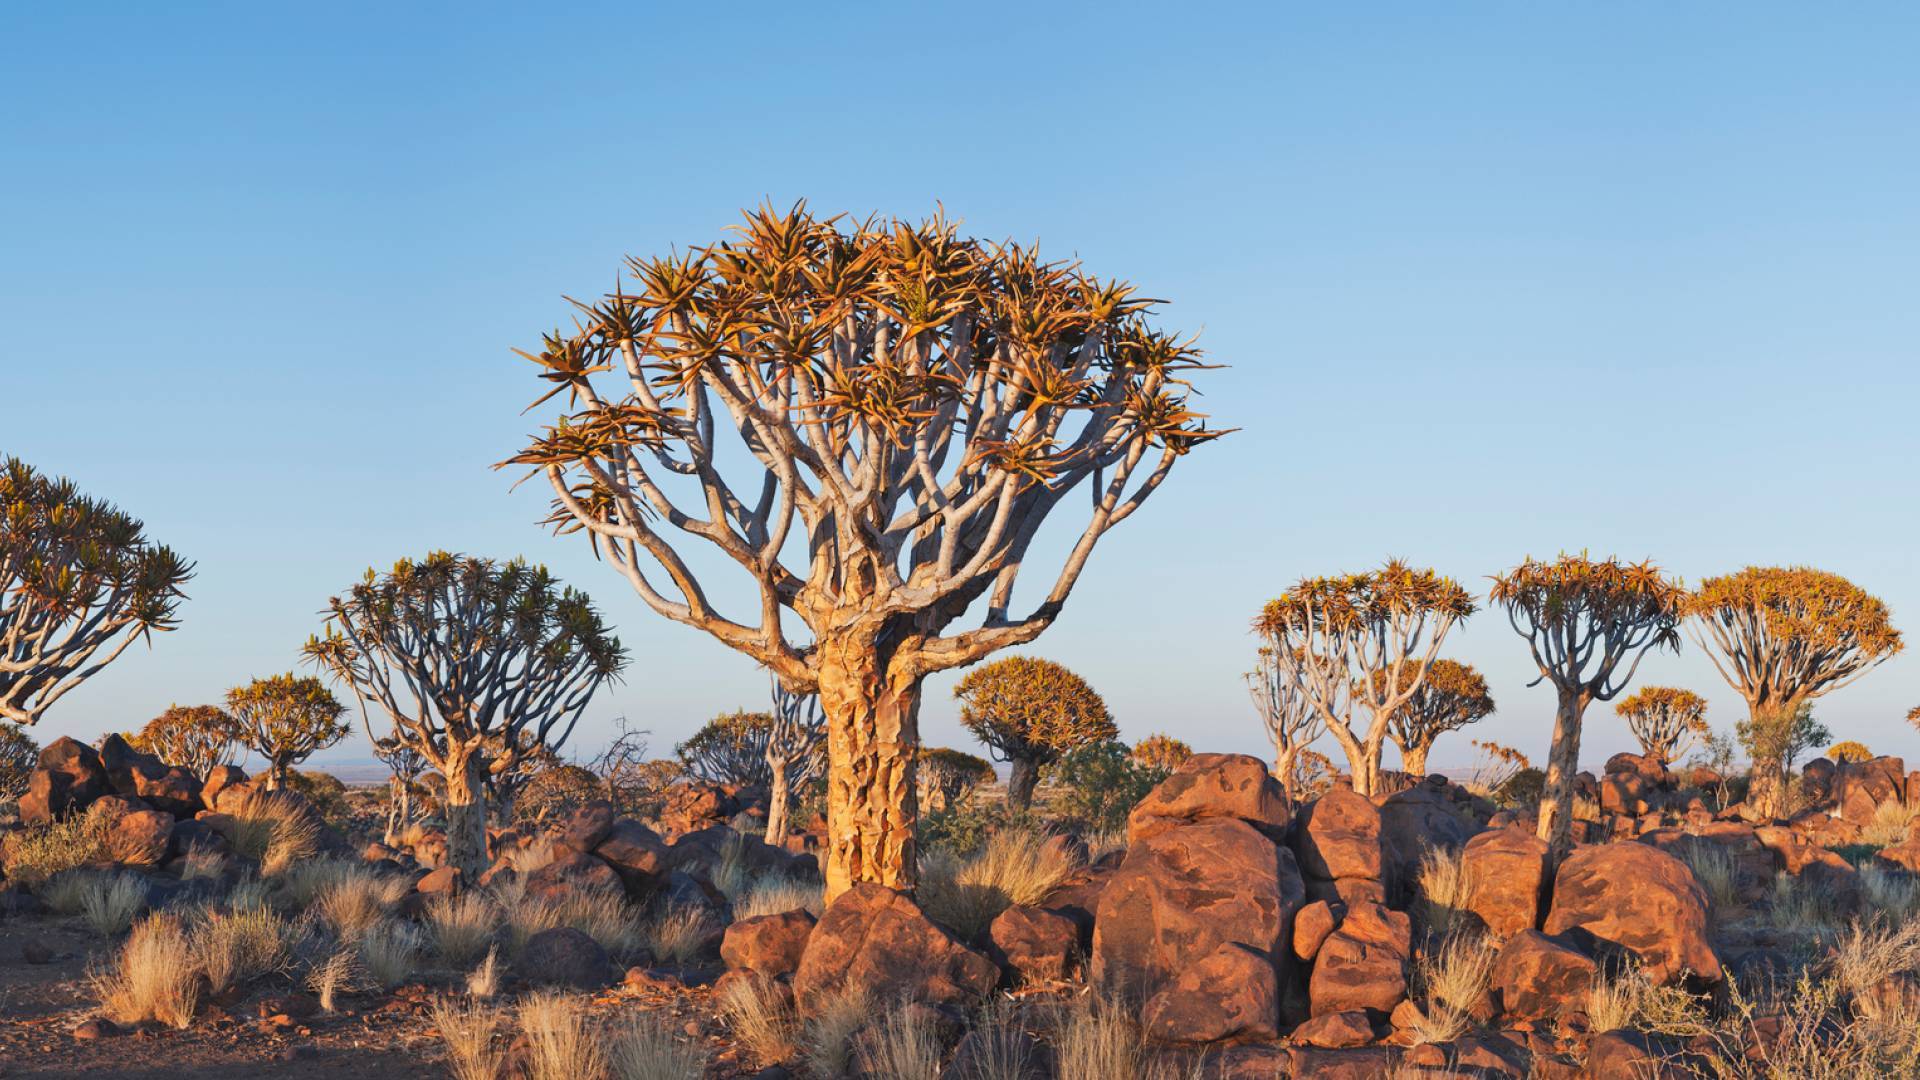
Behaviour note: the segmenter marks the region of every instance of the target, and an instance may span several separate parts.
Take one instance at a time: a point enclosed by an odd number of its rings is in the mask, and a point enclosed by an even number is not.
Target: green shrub
[[[61,873],[90,863],[110,860],[108,837],[114,818],[102,808],[100,812],[93,810],[44,825],[28,826],[7,834],[0,842],[0,864],[9,879],[34,887]]]
[[[1053,777],[1063,789],[1057,805],[1064,815],[1082,822],[1095,831],[1122,828],[1132,808],[1169,774],[1165,768],[1142,766],[1134,761],[1130,749],[1118,740],[1084,745],[1067,753],[1052,767]]]

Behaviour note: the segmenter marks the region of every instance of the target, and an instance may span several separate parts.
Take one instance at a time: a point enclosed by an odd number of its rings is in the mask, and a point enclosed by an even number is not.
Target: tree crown
[[[185,706],[174,704],[149,722],[127,741],[137,750],[153,754],[168,764],[183,766],[201,776],[215,766],[228,763],[243,733],[240,722],[225,710],[213,705]]]
[[[716,716],[685,741],[678,744],[675,751],[687,774],[712,782],[763,785],[770,781],[770,768],[764,754],[776,721],[771,713],[737,710]]]
[[[0,716],[30,726],[48,706],[120,654],[132,641],[177,626],[175,612],[194,569],[170,548],[149,543],[142,523],[108,503],[82,495],[70,480],[45,476],[18,458],[0,461]],[[129,632],[96,663],[95,653],[123,631]]]
[[[1193,756],[1193,750],[1186,742],[1163,733],[1154,733],[1135,743],[1132,750],[1133,761],[1144,768],[1162,770],[1170,773]]]
[[[1692,625],[1722,676],[1753,703],[1782,706],[1840,688],[1899,652],[1904,645],[1884,603],[1841,576],[1807,567],[1749,567],[1733,574],[1706,579],[1688,601],[1686,611],[1697,620]]]
[[[1403,747],[1428,745],[1439,735],[1465,727],[1493,713],[1496,708],[1484,677],[1470,665],[1442,658],[1434,661],[1410,698],[1393,714],[1390,730],[1397,743]],[[1376,670],[1370,675],[1382,693],[1390,677],[1388,671]],[[1403,659],[1403,665],[1415,662]]]
[[[955,686],[954,695],[961,703],[961,724],[998,755],[1046,762],[1078,746],[1115,738],[1118,730],[1102,697],[1082,678],[1057,662],[1036,657],[1012,656],[982,666],[969,673]]]
[[[1863,743],[1851,739],[1834,744],[1827,750],[1827,757],[1838,763],[1850,763],[1866,761],[1874,757],[1873,752]]]
[[[672,257],[627,260],[639,284],[578,307],[576,330],[552,332],[528,358],[549,387],[535,407],[565,395],[571,409],[507,461],[545,473],[557,497],[550,521],[559,532],[587,531],[657,613],[706,630],[772,668],[796,691],[814,689],[817,641],[879,623],[894,627],[891,663],[922,674],[972,662],[996,649],[1033,639],[1057,614],[1095,541],[1152,494],[1180,455],[1217,436],[1188,405],[1188,375],[1205,366],[1197,348],[1147,324],[1155,301],[1019,246],[963,239],[943,216],[920,222],[817,218],[801,204],[784,213],[765,207],[746,215],[734,238]],[[1042,604],[1024,619],[1006,616],[1016,574],[1039,523],[1069,489],[1095,482],[1094,515]],[[714,544],[758,583],[759,617],[743,622],[722,615],[672,545],[669,528]],[[740,436],[759,473],[748,486],[723,477],[714,439],[717,417]],[[980,629],[949,638],[939,633],[991,589],[988,616]],[[788,642],[778,612],[789,608],[814,632],[815,644]],[[805,537],[805,569],[788,565],[793,536]],[[691,481],[700,490],[694,501],[676,500],[670,486]]]
[[[1685,597],[1684,589],[1668,579],[1650,562],[1627,564],[1615,558],[1595,560],[1583,555],[1562,555],[1550,562],[1528,559],[1515,569],[1493,578],[1492,602],[1506,609],[1512,627],[1528,640],[1542,677],[1565,689],[1578,690],[1601,700],[1610,700],[1628,683],[1646,649],[1661,647],[1679,649],[1677,623]],[[1617,667],[1631,656],[1633,662],[1616,678]]]
[[[318,750],[331,746],[346,736],[350,728],[344,717],[347,710],[318,679],[288,673],[256,679],[245,685],[232,688],[227,695],[228,709],[242,727],[242,739],[250,748],[270,759],[297,761]]]
[[[938,784],[949,778],[962,785],[980,785],[994,782],[997,777],[992,765],[985,759],[959,750],[942,747],[920,748],[918,759],[920,767],[932,783]]]

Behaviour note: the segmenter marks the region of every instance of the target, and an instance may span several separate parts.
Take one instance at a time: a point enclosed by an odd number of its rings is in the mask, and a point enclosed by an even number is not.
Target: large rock
[[[1270,956],[1236,943],[1225,943],[1183,971],[1147,1002],[1142,1014],[1147,1037],[1158,1042],[1178,1044],[1208,1043],[1229,1039],[1269,1040],[1278,1037],[1279,991],[1277,972]]]
[[[120,815],[108,832],[108,850],[115,861],[124,865],[147,868],[158,866],[169,854],[175,820],[172,814],[160,810],[140,809]]]
[[[1498,1009],[1510,1017],[1534,1020],[1549,1020],[1585,1010],[1588,993],[1596,972],[1596,964],[1584,954],[1529,928],[1511,936],[1496,956],[1489,982]]]
[[[1039,907],[1014,905],[995,918],[989,930],[990,955],[1009,977],[1021,982],[1051,982],[1065,979],[1081,951],[1079,926],[1072,917]]]
[[[721,945],[721,956],[730,969],[756,971],[769,976],[787,975],[797,970],[808,939],[817,921],[805,910],[788,912],[751,917],[736,921],[727,927]]]
[[[563,986],[583,990],[601,989],[612,981],[612,965],[608,952],[593,938],[575,927],[558,927],[539,932],[527,940],[514,964],[515,973],[533,984]]]
[[[1205,753],[1193,755],[1136,805],[1129,818],[1130,843],[1196,821],[1225,817],[1244,821],[1275,840],[1283,840],[1289,821],[1289,804],[1284,790],[1272,776],[1264,762],[1248,755]]]
[[[1426,782],[1387,797],[1378,807],[1380,822],[1379,836],[1385,876],[1388,881],[1406,883],[1416,880],[1422,860],[1433,850],[1458,851],[1475,833],[1477,828],[1453,809],[1453,802],[1436,783]]]
[[[1483,832],[1467,842],[1462,853],[1463,870],[1470,884],[1467,905],[1493,935],[1504,937],[1537,927],[1546,879],[1548,845],[1529,830],[1516,826]]]
[[[1316,1017],[1355,1009],[1370,1009],[1389,1014],[1406,996],[1406,970],[1411,954],[1411,923],[1407,914],[1389,909],[1383,905],[1364,901],[1352,905],[1339,926],[1318,950],[1309,984],[1311,1014]]]
[[[623,818],[612,821],[591,852],[613,869],[632,895],[639,896],[649,893],[659,886],[667,870],[668,849],[665,843],[650,829],[638,822]]]
[[[1543,927],[1548,936],[1562,936],[1582,946],[1614,947],[1634,955],[1654,982],[1667,985],[1689,975],[1708,984],[1721,979],[1721,964],[1707,938],[1707,897],[1689,869],[1680,859],[1645,844],[1617,843],[1576,849],[1562,862],[1554,881],[1552,903]]]
[[[1336,786],[1303,809],[1294,834],[1300,870],[1309,880],[1329,882],[1345,879],[1380,880],[1383,870],[1380,812],[1371,801],[1348,788]]]
[[[1878,757],[1865,761],[1840,764],[1833,773],[1833,798],[1844,819],[1857,826],[1865,826],[1871,822],[1879,806],[1889,802],[1899,802],[1904,794],[1906,770],[1902,758]]]
[[[579,893],[593,891],[620,891],[624,888],[621,879],[605,861],[593,855],[555,843],[553,860],[530,873],[526,881],[526,895],[552,901],[561,901]]]
[[[28,791],[18,801],[18,813],[23,824],[44,824],[84,809],[94,801],[110,792],[109,780],[99,754],[92,748],[70,737],[60,737],[41,750],[37,768],[30,774]]]
[[[972,1006],[995,987],[1000,973],[989,958],[967,947],[927,917],[909,897],[877,884],[859,883],[835,899],[809,936],[792,983],[800,1012],[813,1016],[836,994],[857,990],[876,1002],[918,1001],[936,1005]]]
[[[604,799],[596,799],[587,802],[576,809],[560,831],[559,839],[577,851],[592,851],[609,835],[618,816],[616,809],[611,801]]]
[[[110,786],[115,793],[142,799],[154,807],[180,817],[188,817],[202,809],[202,784],[185,768],[167,765],[157,756],[135,750],[121,735],[111,734],[102,741],[99,756]]]
[[[1116,984],[1149,996],[1177,975],[1231,941],[1279,961],[1289,942],[1293,915],[1304,902],[1304,890],[1291,853],[1242,820],[1215,817],[1148,837],[1130,847],[1124,862],[1101,893],[1094,933],[1092,976],[1097,984]]]

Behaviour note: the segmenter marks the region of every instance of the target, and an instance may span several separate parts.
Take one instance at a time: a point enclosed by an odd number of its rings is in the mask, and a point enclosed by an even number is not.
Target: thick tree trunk
[[[487,808],[484,760],[479,754],[469,751],[452,757],[444,773],[446,781],[446,824],[448,863],[458,868],[467,882],[475,881],[487,868],[486,818]]]
[[[1430,745],[1424,744],[1416,744],[1402,749],[1402,771],[1413,777],[1424,777],[1427,772],[1427,761]]]
[[[770,758],[768,762],[770,769],[769,798],[767,820],[764,835],[765,842],[771,845],[780,846],[785,842],[787,835],[790,797],[787,776],[787,766],[784,759]]]
[[[1582,716],[1584,704],[1578,691],[1564,690],[1559,691],[1554,731],[1539,813],[1537,835],[1549,844],[1549,867],[1556,866],[1573,845],[1571,828],[1575,781],[1578,769]]]
[[[285,785],[286,775],[289,767],[287,762],[280,760],[270,760],[265,780],[265,788],[269,791],[276,791],[282,789]]]
[[[1010,771],[1008,787],[1008,803],[1010,810],[1023,813],[1030,809],[1034,792],[1038,779],[1038,765],[1033,759],[1013,756],[1010,760]]]
[[[828,728],[827,829],[824,875],[828,903],[858,882],[873,882],[906,892],[915,885],[915,853],[917,716],[922,686],[920,676],[890,675],[871,641],[824,643],[817,685]]]
[[[1288,797],[1289,803],[1297,805],[1300,800],[1300,794],[1297,788],[1295,770],[1299,748],[1295,746],[1283,746],[1276,744],[1274,773],[1277,779]]]

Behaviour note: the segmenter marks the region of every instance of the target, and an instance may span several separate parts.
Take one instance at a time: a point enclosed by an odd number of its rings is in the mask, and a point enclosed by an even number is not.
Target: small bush
[[[656,960],[684,964],[696,958],[714,938],[717,928],[710,913],[702,909],[688,907],[669,908],[658,913],[643,926],[641,933],[645,945]]]
[[[1133,760],[1130,749],[1116,740],[1080,746],[1066,754],[1050,769],[1062,789],[1058,807],[1068,816],[1081,821],[1094,830],[1122,828],[1135,805],[1169,774],[1164,768],[1144,767]]]
[[[542,992],[529,995],[520,1002],[517,1018],[525,1048],[524,1065],[528,1080],[594,1080],[609,1073],[609,1061],[575,1001],[562,994]]]
[[[90,811],[44,825],[24,827],[6,834],[0,841],[0,862],[10,879],[39,891],[39,886],[60,875],[91,863],[109,860],[109,833],[113,820],[110,814]]]
[[[888,1012],[860,1043],[858,1056],[863,1074],[869,1076],[895,1078],[899,1080],[939,1080],[943,1048],[924,1011],[917,1009],[897,1009]]]
[[[431,1009],[431,1019],[447,1046],[449,1070],[456,1080],[496,1080],[505,1073],[506,1053],[494,1045],[494,1037],[499,1025],[499,1015],[489,1007],[467,1006],[445,998],[435,999]]]
[[[615,1036],[610,1045],[611,1074],[614,1080],[690,1080],[706,1075],[707,1058],[700,1048],[680,1044],[663,1025],[651,1017],[641,1017]]]
[[[1843,990],[1857,1000],[1865,998],[1894,975],[1920,971],[1920,923],[1910,922],[1893,925],[1878,921],[1869,923],[1855,922],[1836,942],[1824,966]]]
[[[176,1028],[189,1027],[200,1002],[200,974],[190,942],[177,917],[156,914],[135,925],[111,969],[94,975],[93,984],[107,1016],[118,1023],[133,1024],[154,1021]]]
[[[80,895],[81,915],[94,932],[103,936],[113,936],[129,930],[136,916],[147,906],[148,890],[146,882],[136,873],[85,874],[87,885]]]
[[[247,981],[284,970],[290,958],[293,931],[288,922],[264,906],[242,906],[225,910],[211,909],[205,912],[190,934],[193,953],[200,968],[206,975],[211,993],[218,994]]]
[[[743,1046],[763,1067],[779,1064],[793,1057],[800,1050],[798,1023],[793,1011],[779,995],[754,980],[740,980],[730,984],[720,996],[718,1006],[736,1042]]]

